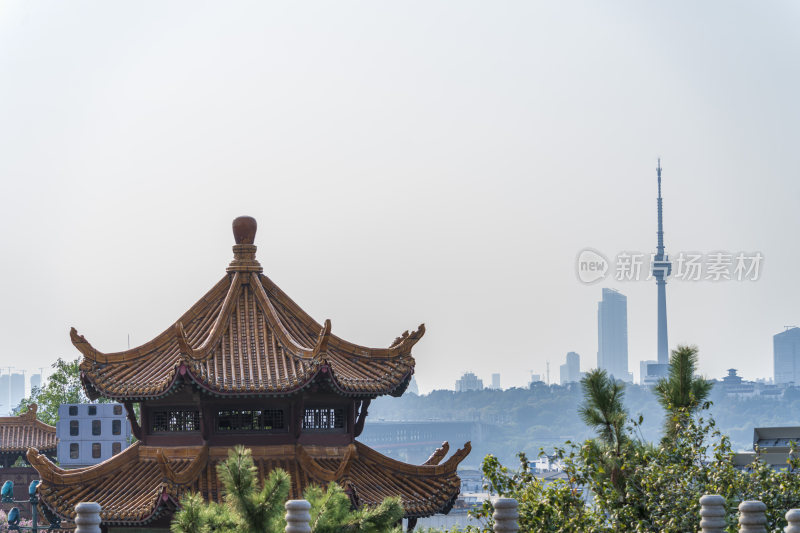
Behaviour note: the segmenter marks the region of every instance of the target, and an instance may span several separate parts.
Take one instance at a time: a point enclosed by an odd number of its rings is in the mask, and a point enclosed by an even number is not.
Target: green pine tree
[[[252,459],[251,451],[239,445],[229,451],[229,457],[217,466],[217,472],[223,483],[225,493],[224,504],[206,503],[199,494],[189,494],[181,500],[181,510],[176,513],[171,524],[171,532],[176,533],[281,533],[285,530],[284,503],[288,498],[291,481],[289,475],[281,469],[274,469],[265,481],[263,487],[259,487],[256,468]],[[338,484],[330,483],[326,490],[316,486],[309,487],[303,495],[311,504],[311,525],[313,533],[400,533],[401,529],[398,525],[402,518],[403,510],[400,498],[388,498],[378,506],[353,510],[349,498]]]
[[[654,389],[659,402],[666,412],[664,438],[673,441],[677,434],[683,430],[688,420],[704,403],[710,394],[713,384],[702,377],[694,377],[698,359],[698,348],[694,346],[679,345],[676,349],[671,352],[668,376],[660,379]]]

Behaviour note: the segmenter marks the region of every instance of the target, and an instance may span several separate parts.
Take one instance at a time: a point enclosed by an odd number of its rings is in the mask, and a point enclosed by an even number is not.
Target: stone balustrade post
[[[784,529],[784,533],[800,533],[800,509],[793,509],[788,511],[785,515],[788,525]]]
[[[519,530],[518,521],[518,510],[517,512],[518,502],[512,498],[497,498],[493,500],[494,511],[493,515],[494,523],[494,533],[517,533]]]
[[[75,505],[76,516],[74,521],[76,525],[75,533],[101,533],[101,519],[100,515],[101,507],[98,503],[92,502],[82,502]]]
[[[699,502],[701,506],[700,513],[701,518],[700,523],[701,533],[724,533],[724,529],[726,524],[726,518],[725,499],[719,495],[705,495],[700,498]]]
[[[740,533],[767,533],[766,524],[766,506],[763,502],[757,501],[742,501],[739,506],[739,529]]]
[[[287,523],[284,533],[311,533],[310,520],[311,520],[310,511],[311,506],[309,502],[305,500],[290,500],[285,503],[286,514],[285,519]]]

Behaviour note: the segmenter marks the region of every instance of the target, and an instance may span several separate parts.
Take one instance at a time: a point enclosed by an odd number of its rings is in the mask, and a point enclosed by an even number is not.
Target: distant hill
[[[473,452],[466,463],[478,465],[486,453],[492,453],[508,464],[513,462],[516,452],[523,451],[534,458],[542,447],[548,450],[569,440],[577,443],[592,436],[592,432],[578,419],[577,410],[582,398],[579,383],[564,386],[536,383],[530,388],[458,392],[441,389],[424,395],[405,394],[402,398],[381,397],[372,402],[362,439],[365,443],[377,435],[379,421],[451,421],[480,422],[482,428],[473,439]],[[753,427],[800,425],[800,389],[790,387],[780,399],[753,398],[741,399],[726,396],[720,387],[714,387],[711,396],[711,412],[719,429],[730,437],[735,449],[752,449]],[[626,389],[625,403],[632,418],[644,417],[641,432],[644,440],[657,441],[661,436],[663,412],[650,389],[630,384]],[[433,451],[436,447],[431,439],[430,444],[420,444],[412,453],[402,449],[399,453],[415,461]],[[447,437],[453,450],[463,445],[464,430],[448,435],[445,427],[434,437]],[[387,446],[387,453],[392,454],[392,446]]]

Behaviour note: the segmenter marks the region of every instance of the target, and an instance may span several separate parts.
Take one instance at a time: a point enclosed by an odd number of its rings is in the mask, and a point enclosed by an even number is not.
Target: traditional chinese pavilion
[[[58,441],[56,434],[56,428],[37,420],[37,404],[32,404],[25,413],[18,416],[0,417],[0,468],[0,483],[9,480],[14,482],[15,499],[28,499],[28,486],[31,481],[39,478],[37,471],[27,465],[17,467],[13,466],[19,458],[24,457],[30,447],[36,448],[43,454],[51,457],[55,457]]]
[[[384,497],[400,495],[411,525],[418,518],[450,510],[461,488],[456,468],[470,450],[469,442],[443,463],[448,451],[447,442],[422,465],[405,464],[385,456],[356,441],[363,428],[370,400],[382,395],[402,396],[416,367],[410,350],[424,334],[424,326],[398,337],[388,348],[366,348],[332,335],[330,320],[318,324],[264,274],[255,254],[256,221],[248,216],[234,220],[234,257],[224,277],[177,321],[147,344],[119,353],[102,353],[72,328],[71,341],[82,354],[81,377],[90,398],[104,397],[124,403],[138,443],[97,466],[63,471],[34,448],[27,455],[42,479],[39,491],[42,502],[62,517],[73,518],[76,503],[93,500],[101,505],[104,526],[166,527],[184,492],[197,491],[210,500],[221,501],[222,485],[216,474],[216,465],[227,457],[228,448],[238,443],[250,447],[261,478],[279,466],[292,476],[292,498],[300,497],[307,485],[337,481],[349,494],[354,506],[378,504]],[[140,416],[135,416],[134,403],[140,405]]]

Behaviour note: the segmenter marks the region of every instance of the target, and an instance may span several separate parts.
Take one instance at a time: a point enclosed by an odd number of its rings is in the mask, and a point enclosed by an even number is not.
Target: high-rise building
[[[659,370],[657,366],[654,369],[653,365],[658,365],[657,360],[644,360],[640,362],[639,383],[642,385],[654,385],[660,378]]]
[[[466,372],[460,379],[456,381],[455,388],[456,392],[462,392],[472,390],[480,390],[484,389],[482,380],[478,378],[474,373],[470,372]]]
[[[4,374],[0,376],[0,415],[6,416],[10,413],[11,409],[10,404],[10,374]]]
[[[414,376],[412,376],[407,389],[407,392],[412,394],[419,395],[419,392],[418,385]]]
[[[568,352],[566,356],[566,360],[565,364],[560,365],[560,384],[563,385],[580,381],[581,377],[580,370],[580,357],[578,353],[574,352]]]
[[[529,386],[535,383],[544,383],[543,378],[542,380],[542,375],[540,374],[531,373],[530,377]]]
[[[12,410],[19,406],[19,404],[25,396],[25,377],[23,373],[13,373],[10,377],[10,410]]]
[[[30,383],[31,391],[32,393],[35,388],[40,388],[42,383],[42,376],[39,372],[30,376]]]
[[[598,304],[598,344],[597,367],[606,371],[616,379],[631,382],[632,378],[628,370],[627,300],[626,296],[613,289],[602,288],[602,299]]]
[[[791,327],[773,336],[774,362],[774,380],[775,384],[782,384],[791,383],[800,384],[800,328],[796,327]]]
[[[497,390],[501,389],[500,377],[500,373],[493,373],[491,377],[492,381],[492,389],[496,389]]]

